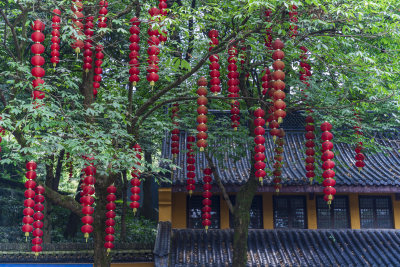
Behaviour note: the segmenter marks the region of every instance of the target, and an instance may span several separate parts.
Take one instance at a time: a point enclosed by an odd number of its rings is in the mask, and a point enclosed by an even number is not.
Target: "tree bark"
[[[127,192],[128,188],[127,171],[124,171],[122,176],[123,178],[121,190],[122,192],[122,205],[121,224],[120,239],[122,242],[126,242],[126,235],[127,231],[126,222],[126,214],[128,209],[127,208]]]
[[[234,209],[234,229],[233,252],[233,266],[238,267],[245,267],[247,264],[247,250],[248,228],[250,221],[250,215],[249,211],[256,191],[257,191],[258,183],[253,175],[250,175],[248,182],[241,188],[236,197],[236,203]],[[254,174],[254,169],[252,166],[251,173]]]
[[[148,172],[142,174],[141,178],[144,179],[143,184],[142,182],[143,196],[143,201],[140,213],[142,215],[146,218],[152,220],[157,220],[157,215],[153,207],[153,198],[151,197],[152,193],[152,185],[153,177],[152,173]],[[152,156],[151,152],[145,151],[144,152],[145,162],[151,165],[152,163]]]

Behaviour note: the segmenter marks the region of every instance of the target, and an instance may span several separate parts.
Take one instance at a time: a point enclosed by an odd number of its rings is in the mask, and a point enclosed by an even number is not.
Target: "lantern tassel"
[[[111,250],[110,248],[107,248],[107,255],[108,257]]]
[[[134,208],[133,210],[133,214],[136,215],[137,209],[138,208]]]
[[[85,240],[86,238],[86,244],[88,241],[89,235],[90,234],[86,233],[84,235]]]

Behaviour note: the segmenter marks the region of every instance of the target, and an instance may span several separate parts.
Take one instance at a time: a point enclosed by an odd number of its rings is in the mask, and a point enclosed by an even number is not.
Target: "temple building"
[[[251,206],[248,245],[248,266],[400,266],[400,260],[400,173],[399,134],[376,134],[375,141],[388,148],[383,153],[367,154],[366,165],[361,172],[354,165],[354,148],[347,144],[334,143],[336,182],[337,195],[330,206],[323,200],[322,185],[308,181],[304,164],[305,153],[304,118],[298,114],[288,118],[282,125],[286,132],[284,158],[286,163],[283,168],[283,186],[279,193],[275,192],[271,178],[265,180],[264,185],[260,185]],[[164,184],[159,190],[159,219],[158,234],[154,250],[156,266],[231,266],[233,255],[233,228],[232,217],[217,185],[213,182],[212,216],[210,229],[206,232],[202,225],[201,211],[202,205],[202,170],[208,166],[204,153],[196,153],[196,189],[190,198],[186,188],[186,153],[181,152],[174,163],[179,166],[172,174],[172,184]],[[250,169],[250,149],[244,157],[238,160],[231,159],[227,152],[222,162],[213,157],[213,162],[233,204],[239,187],[247,181]],[[162,150],[162,157],[172,159],[169,133],[167,132]],[[271,136],[266,136],[266,159],[273,159],[274,144]],[[186,132],[180,131],[180,151],[186,151]],[[266,167],[272,169],[272,164],[269,160]]]

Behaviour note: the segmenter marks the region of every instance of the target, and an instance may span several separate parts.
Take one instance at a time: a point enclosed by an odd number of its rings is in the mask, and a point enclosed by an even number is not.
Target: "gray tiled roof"
[[[354,165],[355,161],[354,156],[355,156],[354,147],[347,144],[339,143],[334,143],[336,180],[338,186],[400,186],[400,136],[398,133],[391,136],[376,135],[374,139],[389,148],[385,153],[367,154],[365,162],[366,166],[360,173]],[[283,185],[308,185],[304,161],[305,157],[305,150],[304,123],[300,122],[299,115],[289,120],[285,126],[286,132],[285,138],[286,142],[284,155],[283,180]],[[247,149],[244,157],[236,161],[229,157],[226,151],[222,163],[215,158],[212,159],[217,168],[218,173],[225,185],[241,185],[247,180],[250,169],[250,150]],[[180,153],[174,163],[181,167],[174,171],[173,176],[173,185],[180,186],[186,185],[186,153]],[[197,153],[196,158],[196,183],[202,183],[202,169],[206,167],[206,160],[203,153]],[[267,169],[272,169],[273,152],[274,144],[271,136],[267,133],[265,147],[266,145]],[[167,133],[163,143],[162,152],[162,158],[172,159],[170,148],[170,135],[171,134]],[[180,136],[180,151],[186,151],[186,132],[181,131]],[[263,185],[267,186],[273,185],[271,176]],[[320,150],[317,146],[315,150]]]
[[[313,230],[297,230],[249,230],[248,245],[248,266],[400,266],[400,230],[394,230]],[[172,229],[170,258],[171,266],[180,267],[189,266],[193,267],[200,266],[216,267],[221,266],[232,266],[232,255],[233,230],[208,230],[207,234],[204,230],[183,229]]]

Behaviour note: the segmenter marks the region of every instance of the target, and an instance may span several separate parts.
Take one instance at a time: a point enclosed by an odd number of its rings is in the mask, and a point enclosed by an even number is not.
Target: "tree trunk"
[[[93,225],[94,229],[93,233],[94,249],[94,267],[110,267],[111,259],[111,255],[107,255],[106,249],[104,247],[105,238],[106,232],[105,234],[106,209],[107,199],[106,201],[108,183],[109,177],[101,176],[96,178],[97,181],[95,185],[96,197],[96,203],[94,215],[94,223]]]
[[[78,231],[78,227],[80,222],[80,218],[78,215],[71,211],[70,214],[69,218],[64,231],[63,236],[66,238],[71,238],[75,236]],[[80,180],[76,191],[75,200],[78,204],[79,203],[80,197],[80,188],[82,181],[83,180]]]
[[[153,178],[151,173],[146,173],[142,174],[141,178],[145,178],[142,184],[143,194],[143,198],[142,206],[140,212],[141,215],[148,219],[153,220],[157,220],[157,215],[155,210],[153,207],[153,201],[152,194],[152,188]],[[144,155],[146,163],[150,164],[151,166],[152,162],[152,155],[150,152],[146,151],[145,150]]]
[[[126,235],[127,231],[126,226],[126,214],[128,209],[127,208],[127,192],[128,188],[127,171],[124,171],[123,174],[123,178],[121,190],[122,190],[122,208],[121,221],[121,225],[120,238],[121,242],[126,242]]]
[[[247,250],[248,228],[250,221],[250,213],[249,213],[254,196],[258,186],[258,182],[254,176],[254,169],[252,166],[250,174],[251,174],[248,181],[240,190],[236,196],[236,203],[234,209],[234,229],[233,252],[233,266],[238,267],[245,267],[247,264]]]

